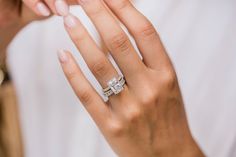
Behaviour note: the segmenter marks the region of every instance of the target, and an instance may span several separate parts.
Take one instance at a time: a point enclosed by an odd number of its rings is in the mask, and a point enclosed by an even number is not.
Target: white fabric
[[[236,0],[136,0],[135,4],[153,23],[156,27],[170,56],[174,63],[179,79],[192,132],[195,137],[206,154],[211,157],[232,157],[236,156],[236,99],[235,95],[236,91],[236,60],[236,22],[235,18],[236,14]],[[18,35],[9,48],[9,62],[19,97],[22,129],[23,129],[24,140],[26,157],[110,157],[115,156],[99,131],[72,91],[64,77],[56,56],[56,51],[61,48],[70,50],[74,53],[88,78],[99,91],[100,88],[96,81],[87,68],[80,55],[68,37],[63,27],[62,19],[58,17],[54,17],[44,22],[39,22],[32,24],[26,28]],[[74,9],[74,13],[79,16],[90,32],[97,38],[96,32],[88,19],[84,14],[80,7]]]

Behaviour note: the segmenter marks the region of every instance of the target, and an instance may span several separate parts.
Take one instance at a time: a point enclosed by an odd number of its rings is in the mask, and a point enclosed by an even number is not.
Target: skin
[[[188,125],[182,98],[174,68],[169,58],[153,25],[137,10],[133,6],[130,1],[124,0],[105,0],[106,5],[118,18],[125,26],[133,37],[144,59],[140,59],[131,43],[129,39],[115,19],[109,12],[100,0],[84,0],[79,3],[95,26],[114,59],[124,75],[127,82],[124,89],[120,94],[111,96],[106,104],[85,77],[76,63],[72,55],[67,50],[60,54],[60,58],[63,70],[76,94],[98,126],[105,137],[115,152],[121,157],[163,157],[199,157],[204,156],[191,135]],[[103,88],[107,87],[107,82],[114,77],[118,75],[115,69],[107,58],[105,54],[95,43],[79,20],[74,15],[69,15],[65,20],[65,26],[68,33],[82,55],[88,66]],[[74,26],[68,25],[68,19],[73,20]]]
[[[33,12],[38,15],[40,15],[42,14],[38,11],[37,6],[38,3],[41,2],[49,9],[51,13],[56,14],[58,14],[57,10],[55,6],[55,1],[57,0],[23,0],[24,3],[31,9],[32,9]],[[71,5],[78,4],[78,1],[76,0],[64,0],[64,3],[65,1],[67,5]]]
[[[70,52],[66,51],[62,52],[59,57],[64,72],[76,94],[103,134],[114,151],[121,157],[203,157],[203,154],[193,138],[189,129],[182,98],[174,68],[166,52],[156,31],[148,19],[135,9],[129,1],[125,0],[104,0],[105,4],[98,0],[82,0],[80,4],[97,29],[105,44],[124,75],[127,83],[124,90],[120,94],[111,96],[108,102],[104,102],[103,100],[85,77]],[[86,29],[75,16],[69,15],[64,17],[66,30],[82,55],[88,66],[103,88],[107,87],[106,83],[112,78],[117,76],[117,72],[110,62],[107,58],[105,52],[101,50],[88,33]],[[25,0],[26,5],[23,5],[21,14],[19,15],[18,9],[7,9],[7,1],[0,1],[0,8],[2,8],[0,14],[0,35],[4,37],[0,43],[1,53],[4,52],[7,46],[18,31],[33,20],[43,19],[33,9],[26,6],[33,6],[34,0],[28,1]],[[144,59],[140,59],[128,38],[121,28],[114,16],[111,15],[111,12],[123,23],[135,40],[138,47]],[[54,14],[53,1],[44,1]],[[68,18],[73,19],[75,26],[68,25]],[[12,13],[10,18],[1,18],[11,14],[8,13]]]

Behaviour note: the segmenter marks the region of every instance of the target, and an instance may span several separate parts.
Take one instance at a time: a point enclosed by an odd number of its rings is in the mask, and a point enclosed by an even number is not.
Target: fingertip
[[[64,17],[64,22],[66,27],[70,28],[74,28],[76,26],[77,22],[75,16],[71,15],[73,14],[68,14],[68,15]]]
[[[58,58],[61,63],[63,64],[68,63],[69,59],[69,52],[65,50],[61,49],[57,51]]]
[[[55,7],[58,14],[62,16],[67,16],[69,13],[69,5],[65,2],[67,1],[61,0],[56,0],[55,3]]]
[[[42,2],[37,2],[36,7],[37,10],[40,15],[45,16],[46,16],[46,17],[50,15],[51,13],[48,7]]]

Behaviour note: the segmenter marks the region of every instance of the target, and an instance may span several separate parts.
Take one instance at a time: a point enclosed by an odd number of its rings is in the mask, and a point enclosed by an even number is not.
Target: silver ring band
[[[103,89],[104,96],[109,97],[114,94],[116,95],[120,93],[122,91],[123,91],[125,83],[126,83],[124,78],[123,76],[120,76],[113,78],[109,81],[108,80],[107,86],[109,86]]]

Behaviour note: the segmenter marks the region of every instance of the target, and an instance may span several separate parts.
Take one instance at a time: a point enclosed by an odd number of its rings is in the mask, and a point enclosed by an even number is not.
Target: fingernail
[[[66,51],[64,50],[58,50],[58,57],[61,63],[65,63],[68,62],[68,55]]]
[[[64,20],[66,26],[70,28],[72,28],[76,26],[76,19],[73,15],[69,15],[65,17]]]
[[[38,11],[39,11],[41,15],[45,16],[49,16],[50,15],[50,11],[47,6],[43,3],[42,2],[38,2],[36,6]]]
[[[87,1],[85,0],[79,0],[79,4],[82,5]]]
[[[59,15],[63,16],[67,16],[69,13],[69,7],[67,3],[63,0],[56,0],[55,2],[55,6],[57,11]]]

